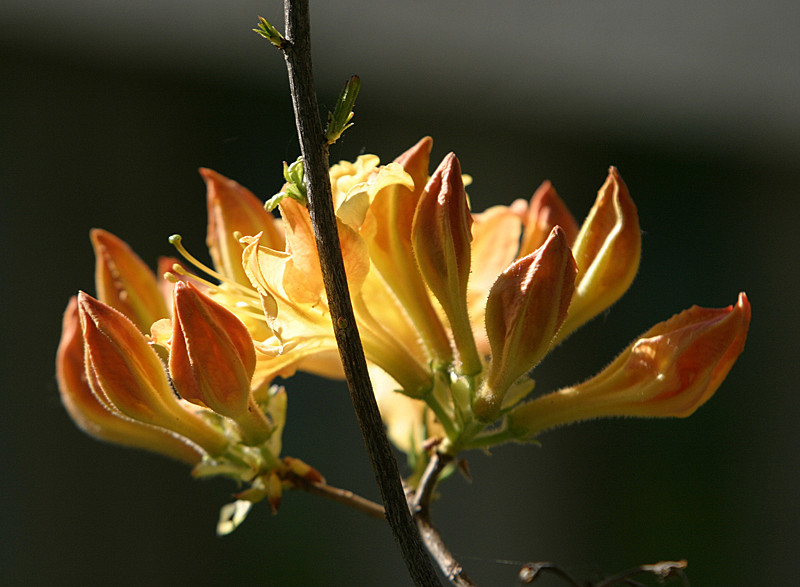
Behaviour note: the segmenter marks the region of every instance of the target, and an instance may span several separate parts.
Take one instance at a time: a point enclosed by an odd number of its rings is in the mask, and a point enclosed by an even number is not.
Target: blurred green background
[[[447,1],[312,2],[314,55],[321,103],[331,108],[344,80],[354,72],[363,78],[354,126],[332,150],[333,161],[369,152],[389,161],[425,134],[435,137],[434,159],[454,150],[474,180],[469,192],[475,210],[527,196],[549,178],[580,221],[587,213],[611,163],[619,168],[637,204],[644,233],[641,270],[627,296],[579,332],[536,369],[542,392],[590,376],[644,329],[691,305],[726,306],[744,289],[754,308],[747,349],[714,399],[687,421],[598,421],[547,433],[541,448],[513,446],[468,455],[474,482],[455,477],[443,484],[433,516],[452,549],[480,585],[513,585],[521,562],[552,559],[582,578],[659,560],[687,558],[693,586],[796,585],[800,482],[797,336],[798,238],[800,179],[800,9],[794,1],[699,2]],[[289,493],[275,518],[258,506],[240,529],[224,539],[213,534],[218,511],[236,488],[224,481],[194,482],[185,468],[160,458],[99,443],[81,434],[61,408],[53,370],[62,313],[70,294],[93,287],[93,259],[87,230],[102,226],[127,240],[148,262],[172,252],[166,237],[179,231],[192,252],[202,251],[205,235],[204,187],[196,168],[210,166],[267,198],[281,187],[281,162],[299,155],[283,62],[272,46],[249,31],[261,14],[283,29],[279,2],[119,2],[7,0],[0,7],[0,184],[4,264],[0,507],[0,576],[6,585],[407,585],[409,580],[386,526],[304,493]],[[377,492],[343,385],[301,375],[289,382],[290,418],[283,447],[322,470],[329,482],[377,499]]]

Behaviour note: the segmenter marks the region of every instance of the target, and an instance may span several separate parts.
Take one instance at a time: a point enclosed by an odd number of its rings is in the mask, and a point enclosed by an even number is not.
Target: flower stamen
[[[173,265],[173,270],[178,274],[196,281],[218,292],[221,285],[226,285],[244,296],[251,299],[246,301],[247,305],[261,309],[261,305],[259,297],[256,291],[228,278],[205,264],[191,254],[182,244],[182,238],[180,234],[175,234],[169,237],[169,241],[187,261],[206,274],[218,280],[221,284],[216,284],[189,272],[178,264]],[[165,278],[169,279],[166,275]]]

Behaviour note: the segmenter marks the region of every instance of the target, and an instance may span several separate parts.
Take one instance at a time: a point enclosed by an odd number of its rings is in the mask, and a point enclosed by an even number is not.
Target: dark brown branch
[[[373,393],[350,299],[340,247],[329,178],[328,146],[323,133],[313,81],[310,44],[310,20],[307,0],[284,0],[287,44],[284,50],[304,166],[310,213],[316,239],[327,297],[340,354],[354,407],[386,510],[386,517],[402,552],[410,574],[417,585],[439,585],[438,579],[409,512],[397,464],[388,441]]]
[[[460,587],[475,587],[476,585],[466,573],[461,565],[447,548],[437,529],[433,525],[430,512],[430,505],[435,487],[440,475],[453,458],[434,451],[415,491],[409,500],[413,516],[427,549],[449,582]]]

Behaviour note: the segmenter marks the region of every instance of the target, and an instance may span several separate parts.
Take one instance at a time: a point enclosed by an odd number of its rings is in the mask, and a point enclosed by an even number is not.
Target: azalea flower
[[[454,455],[463,450],[531,439],[546,429],[587,418],[613,416],[686,417],[712,396],[743,349],[750,318],[748,298],[742,293],[736,305],[714,311],[695,307],[655,326],[631,344],[608,368],[586,382],[533,398],[532,369],[573,331],[611,306],[629,287],[638,269],[641,243],[637,210],[617,170],[612,167],[586,220],[580,227],[548,181],[528,201],[519,200],[478,213],[471,212],[459,160],[450,153],[429,176],[431,138],[426,138],[385,166],[373,154],[332,166],[330,176],[339,237],[351,299],[382,415],[392,441],[416,466],[425,461],[425,447],[434,441],[440,451]],[[275,218],[249,190],[211,170],[200,170],[206,183],[209,218],[207,243],[214,267],[207,267],[192,256],[177,235],[170,239],[187,262],[161,260],[158,279],[121,240],[101,230],[91,233],[97,257],[97,300],[79,302],[87,316],[113,316],[116,326],[105,328],[110,339],[122,332],[136,355],[159,356],[167,363],[180,408],[224,435],[224,446],[204,447],[196,433],[162,421],[147,422],[138,414],[125,417],[187,440],[196,453],[180,457],[212,472],[227,468],[243,478],[260,480],[255,493],[275,499],[287,465],[278,459],[286,396],[272,384],[302,370],[333,378],[343,376],[311,224],[302,195],[302,166],[295,164],[285,172],[288,183],[275,199],[281,218]],[[72,318],[59,355],[59,381],[69,411],[84,430],[108,427],[96,403],[114,413],[121,410],[93,373],[104,370],[94,353],[97,337],[84,325],[82,341]],[[83,369],[91,394],[75,382]],[[124,433],[94,435],[119,443]],[[104,317],[80,322],[102,329]],[[69,407],[85,400],[93,406],[80,411]],[[151,449],[156,440],[127,443]],[[87,346],[83,366],[80,353],[69,349]]]

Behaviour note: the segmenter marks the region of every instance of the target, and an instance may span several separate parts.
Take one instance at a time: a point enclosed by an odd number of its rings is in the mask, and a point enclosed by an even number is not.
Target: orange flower
[[[257,344],[264,369],[282,375],[290,374],[298,367],[325,375],[341,376],[338,360],[330,360],[337,352],[308,210],[293,199],[285,198],[279,204],[286,232],[286,250],[278,251],[266,245],[261,234],[244,238],[243,264],[249,278],[260,294],[266,319],[274,335]],[[407,393],[418,397],[431,387],[431,375],[427,368],[427,356],[418,335],[382,280],[371,266],[369,245],[362,235],[368,222],[370,205],[381,191],[399,184],[409,187],[411,180],[399,164],[393,164],[377,170],[377,157],[363,157],[355,164],[341,164],[331,169],[340,240],[352,300],[367,359],[388,371]]]
[[[528,372],[571,332],[612,305],[629,287],[638,269],[642,245],[637,210],[617,170],[613,166],[581,228],[549,182],[543,183],[529,202],[521,200],[472,214],[458,158],[450,153],[429,178],[430,138],[425,138],[386,166],[371,154],[330,168],[334,209],[351,299],[386,425],[393,440],[416,462],[424,462],[424,438],[437,436],[439,450],[451,453],[513,441],[565,422],[610,415],[685,416],[713,395],[744,345],[750,308],[744,296],[733,310],[691,309],[652,329],[595,379],[525,402],[535,385]],[[175,235],[171,240],[197,274],[172,264],[168,300],[164,303],[155,277],[121,241],[98,230],[93,235],[98,257],[98,290],[105,301],[137,323],[136,338],[109,307],[81,298],[88,382],[105,409],[123,413],[123,399],[144,391],[170,405],[169,395],[183,412],[212,423],[241,454],[226,453],[216,461],[252,479],[257,493],[286,482],[278,459],[287,395],[269,384],[277,377],[290,377],[297,369],[336,378],[342,374],[308,209],[290,196],[279,200],[280,222],[266,212],[251,191],[210,170],[201,170],[206,183],[209,216],[207,240],[214,268],[196,261]],[[139,332],[151,334],[155,348],[170,353],[170,373],[178,392],[197,405],[191,409],[174,398],[156,356]],[[222,465],[201,464],[195,474],[217,473]],[[151,422],[132,405],[128,418]],[[142,400],[139,407],[157,413],[165,410]],[[62,392],[76,386],[64,371]],[[174,318],[167,319],[174,288]]]

